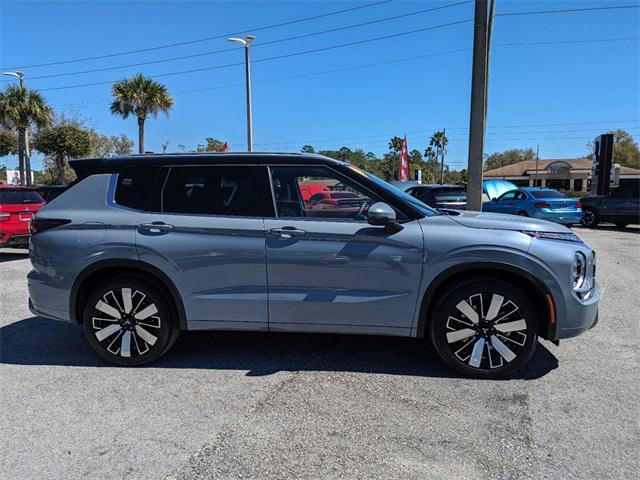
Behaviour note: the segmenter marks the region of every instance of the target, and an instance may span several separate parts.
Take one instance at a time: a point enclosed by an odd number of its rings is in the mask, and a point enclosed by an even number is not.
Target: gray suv
[[[170,349],[181,330],[245,330],[279,332],[321,332],[429,337],[442,360],[461,373],[483,378],[507,376],[526,363],[534,351],[539,336],[553,341],[578,335],[596,324],[600,292],[595,280],[595,252],[568,229],[557,224],[531,218],[473,212],[442,214],[385,182],[353,166],[314,154],[234,154],[139,155],[71,161],[80,180],[39,211],[31,226],[30,258],[34,269],[28,275],[30,306],[34,314],[82,325],[90,344],[102,358],[120,365],[139,365],[156,360]],[[317,192],[341,192],[322,202],[308,201]]]

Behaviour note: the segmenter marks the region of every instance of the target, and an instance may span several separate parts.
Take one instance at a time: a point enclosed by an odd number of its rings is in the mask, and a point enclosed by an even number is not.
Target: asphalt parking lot
[[[445,368],[428,345],[413,339],[344,336],[235,333],[183,334],[173,351],[159,363],[145,368],[112,368],[92,353],[79,327],[35,317],[27,309],[26,275],[30,267],[27,255],[14,250],[0,254],[0,479],[34,479],[377,478],[636,478],[640,469],[639,383],[640,227],[623,229],[574,230],[598,251],[598,278],[603,291],[599,326],[580,337],[555,345],[542,340],[530,364],[516,378],[503,381],[463,380]]]

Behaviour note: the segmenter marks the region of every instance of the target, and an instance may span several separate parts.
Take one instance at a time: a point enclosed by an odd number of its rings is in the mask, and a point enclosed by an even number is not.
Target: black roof
[[[320,164],[335,165],[344,163],[318,154],[296,153],[252,152],[240,153],[220,153],[204,152],[202,153],[170,153],[160,154],[152,153],[124,155],[105,158],[91,158],[70,160],[69,163],[78,176],[85,176],[97,173],[110,173],[117,172],[127,167],[136,166],[155,166],[187,164],[192,165],[217,163],[226,164],[230,163],[237,164],[270,164],[274,165],[281,164]]]

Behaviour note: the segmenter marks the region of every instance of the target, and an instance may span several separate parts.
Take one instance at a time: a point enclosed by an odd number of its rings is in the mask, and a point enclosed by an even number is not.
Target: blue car
[[[582,212],[581,204],[578,200],[572,199],[553,189],[539,188],[522,188],[505,192],[500,196],[483,205],[483,211],[539,218],[566,225],[580,223]]]

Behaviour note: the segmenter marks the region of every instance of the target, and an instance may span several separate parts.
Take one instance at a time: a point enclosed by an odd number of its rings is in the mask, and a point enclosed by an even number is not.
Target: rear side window
[[[162,194],[162,211],[168,213],[201,214],[229,216],[260,216],[259,207],[259,201],[260,195],[254,167],[242,166],[205,166],[201,167],[172,167],[165,182]]]
[[[115,202],[124,206],[140,210],[154,210],[150,205],[148,197],[151,192],[153,183],[158,171],[158,167],[131,167],[119,174],[115,194]]]
[[[44,201],[40,195],[36,191],[17,189],[0,189],[0,204],[25,204],[44,203]]]

